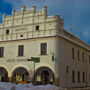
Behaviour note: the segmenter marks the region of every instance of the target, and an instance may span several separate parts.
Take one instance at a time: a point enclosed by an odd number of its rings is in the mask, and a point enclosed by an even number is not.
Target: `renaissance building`
[[[90,45],[89,45],[75,36],[63,29],[63,19],[58,15],[52,16],[48,16],[47,13],[47,8],[46,6],[42,7],[42,11],[36,11],[36,7],[32,5],[32,8],[28,10],[23,6],[22,6],[20,11],[18,11],[12,10],[12,14],[11,16],[7,16],[6,14],[3,15],[2,24],[0,24],[0,81],[2,82],[9,81],[14,82],[15,80],[19,82],[19,83],[32,82],[33,80],[37,83],[48,84],[48,83],[52,83],[58,85],[63,88],[66,87],[81,87],[90,86]]]

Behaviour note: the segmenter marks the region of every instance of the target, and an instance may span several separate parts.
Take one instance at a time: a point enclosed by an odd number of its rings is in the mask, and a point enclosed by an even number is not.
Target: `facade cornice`
[[[72,42],[90,51],[90,46],[86,42],[82,41],[82,40],[75,36],[74,35],[68,32],[66,30],[62,30],[59,34],[59,36],[67,40]],[[62,33],[62,31],[67,33],[67,34],[70,35],[71,37],[68,36],[66,36]],[[71,38],[72,37],[72,38]]]
[[[45,39],[50,38],[54,38],[58,35],[54,35],[50,36],[38,37],[28,38],[22,39],[10,40],[4,41],[0,41],[0,43],[6,42],[10,42],[19,41],[23,41],[36,39],[40,39],[45,38]]]
[[[29,38],[23,39],[11,40],[4,41],[0,41],[0,43],[9,42],[20,41],[31,40],[36,39],[40,39],[45,38],[46,39],[51,38],[55,37],[53,38],[57,37],[61,37],[77,45],[78,45],[83,48],[89,51],[90,51],[89,45],[87,44],[89,46],[86,46],[75,41],[61,34],[59,35],[55,35],[49,36],[39,37]]]

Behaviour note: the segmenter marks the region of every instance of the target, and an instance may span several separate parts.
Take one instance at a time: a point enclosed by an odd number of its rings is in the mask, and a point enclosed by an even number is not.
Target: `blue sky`
[[[47,6],[48,8],[47,7],[48,11],[48,15],[50,16],[51,15],[55,15],[57,14],[61,16],[64,20],[64,27],[66,30],[70,32],[70,24],[72,24],[72,28],[71,32],[75,35],[77,36],[86,42],[90,44],[90,0],[0,0],[0,21],[1,23],[1,18],[3,13],[7,13],[9,16],[11,13],[12,9],[19,10],[21,9],[19,8],[23,5],[24,5],[28,8],[31,8],[33,5],[37,6],[37,10],[41,10],[42,6]]]

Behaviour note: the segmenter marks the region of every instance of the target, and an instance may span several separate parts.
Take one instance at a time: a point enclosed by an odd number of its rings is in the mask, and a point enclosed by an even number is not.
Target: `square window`
[[[89,56],[89,65],[90,63],[90,54]]]
[[[0,47],[0,57],[3,57],[4,53],[4,47]]]
[[[80,60],[80,51],[79,50],[77,51],[78,55],[78,60]]]
[[[39,30],[39,26],[36,26],[36,30]]]
[[[78,83],[80,83],[80,72],[78,72]]]
[[[72,82],[75,83],[75,71],[72,71]]]
[[[75,54],[74,56],[75,52],[74,48],[72,48],[72,57],[74,60],[75,56]]]
[[[23,56],[24,52],[24,45],[19,45],[18,48],[18,56]]]
[[[41,55],[46,55],[47,53],[47,43],[41,43]]]
[[[6,34],[9,34],[9,30],[6,30]]]
[[[84,55],[85,55],[83,51],[82,53],[82,60],[84,63],[84,57],[85,59]]]

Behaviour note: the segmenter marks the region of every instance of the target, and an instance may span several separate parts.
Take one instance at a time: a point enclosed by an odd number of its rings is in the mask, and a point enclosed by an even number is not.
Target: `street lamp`
[[[52,61],[55,61],[55,56],[54,52],[51,52],[52,56]]]

